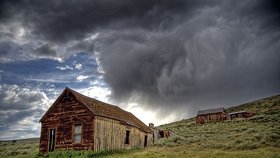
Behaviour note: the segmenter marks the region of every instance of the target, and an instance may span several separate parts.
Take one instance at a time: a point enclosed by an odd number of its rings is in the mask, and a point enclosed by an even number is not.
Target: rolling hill
[[[256,116],[246,119],[234,119],[236,120],[199,125],[195,123],[195,118],[186,119],[179,121],[159,126],[159,128],[166,129],[170,129],[176,133],[173,137],[166,139],[159,139],[154,146],[144,149],[137,149],[125,151],[106,151],[98,153],[94,153],[89,151],[57,151],[46,155],[38,154],[38,138],[12,141],[0,141],[0,157],[17,157],[19,158],[28,157],[93,157],[99,156],[122,158],[128,158],[132,157],[137,158],[150,157],[148,158],[171,157],[197,157],[202,158],[221,157],[245,157],[265,157],[280,157],[280,95],[274,96],[247,103],[226,109],[227,112],[245,111],[254,112]]]
[[[215,123],[210,123],[202,125],[197,125],[194,118],[183,120],[160,126],[160,128],[165,129],[169,129],[175,132],[177,135],[168,141],[156,142],[159,144],[166,144],[170,146],[180,144],[191,144],[200,147],[220,148],[225,149],[254,149],[262,147],[280,147],[280,95],[274,96],[247,103],[237,106],[226,109],[227,112],[245,111],[254,112],[255,116],[245,119],[238,119],[234,120]]]

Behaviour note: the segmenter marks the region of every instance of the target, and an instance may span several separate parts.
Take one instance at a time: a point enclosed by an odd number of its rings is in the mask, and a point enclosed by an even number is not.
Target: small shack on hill
[[[215,109],[199,110],[196,118],[196,123],[198,124],[202,124],[210,122],[217,122],[222,121],[227,119],[227,116],[225,112],[224,108],[215,108]]]
[[[61,150],[66,150],[70,149],[75,150],[93,150],[93,151],[122,149],[136,148],[149,146],[152,142],[152,135],[153,131],[131,113],[121,109],[121,108],[85,96],[67,87],[64,90],[53,104],[40,120],[41,124],[41,132],[39,148],[40,152],[50,152],[58,149]]]
[[[255,113],[244,111],[237,111],[239,112],[234,112],[228,113],[227,117],[228,115],[228,120],[232,120],[238,118],[249,118],[255,115],[253,114]]]
[[[159,139],[162,138],[168,138],[174,135],[174,132],[168,129],[164,129],[163,131],[163,129],[159,129],[153,126],[155,125],[152,123],[150,123],[149,126],[152,130],[153,132],[153,140],[154,142]]]

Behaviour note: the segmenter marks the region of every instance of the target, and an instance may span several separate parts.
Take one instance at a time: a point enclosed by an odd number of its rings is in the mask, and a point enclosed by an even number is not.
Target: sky
[[[61,0],[1,0],[0,6],[0,140],[39,137],[40,131],[40,125],[39,120],[66,86],[85,95],[120,107],[131,112],[147,124],[151,122],[158,125],[195,116],[198,110],[212,108],[233,106],[280,93],[280,2],[276,0],[132,0],[81,0],[77,1]]]

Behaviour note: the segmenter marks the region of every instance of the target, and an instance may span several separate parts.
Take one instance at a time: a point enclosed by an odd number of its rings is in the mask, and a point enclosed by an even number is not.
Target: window
[[[127,130],[126,131],[125,144],[129,144],[129,138],[130,132],[131,131]]]
[[[80,125],[75,125],[74,128],[74,143],[81,143],[82,131],[82,126]]]

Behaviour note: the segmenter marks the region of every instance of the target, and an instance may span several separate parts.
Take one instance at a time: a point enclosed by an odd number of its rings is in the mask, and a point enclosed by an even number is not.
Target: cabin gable
[[[94,116],[83,104],[79,102],[71,92],[64,91],[57,100],[46,113],[41,120],[42,125],[41,126],[40,149],[43,152],[47,152],[53,149],[88,149],[93,148],[93,129],[94,131],[93,120]],[[81,143],[75,143],[75,126],[81,126]],[[54,136],[51,135],[54,133]]]

